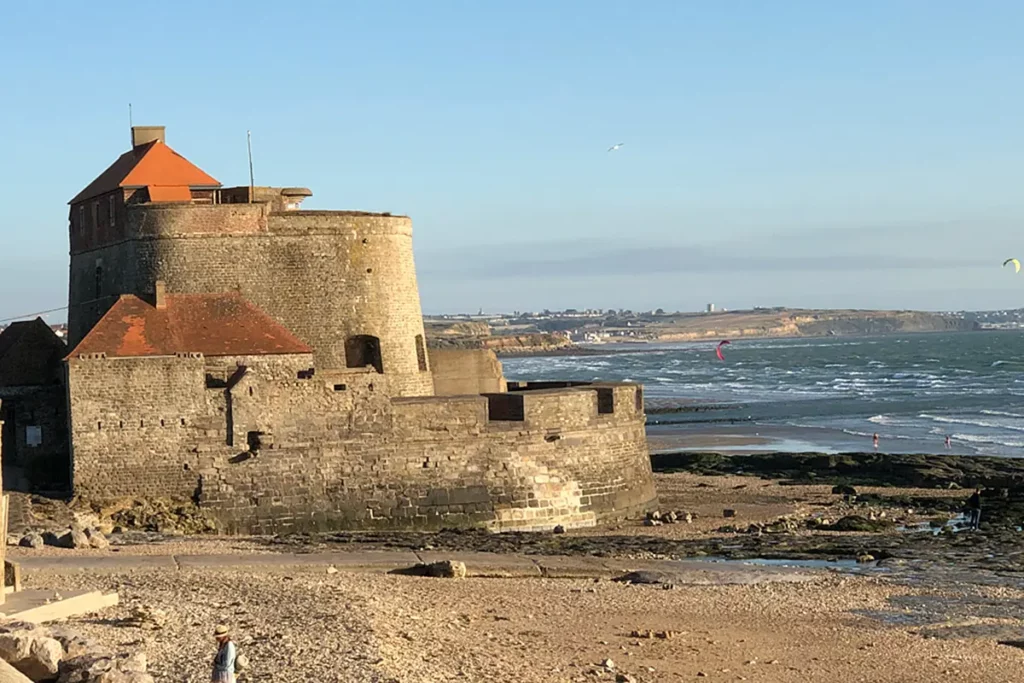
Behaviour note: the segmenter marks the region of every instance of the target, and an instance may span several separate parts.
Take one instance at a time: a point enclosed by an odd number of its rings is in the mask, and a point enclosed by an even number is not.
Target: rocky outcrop
[[[0,683],[16,683],[50,681],[61,683],[153,683],[153,678],[147,672],[147,661],[144,653],[114,652],[95,642],[63,629],[52,629],[22,622],[12,621],[0,624],[0,660],[11,668],[0,665]]]

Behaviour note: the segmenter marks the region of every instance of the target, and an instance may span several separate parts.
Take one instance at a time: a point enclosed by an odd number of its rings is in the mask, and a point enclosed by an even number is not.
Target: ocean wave
[[[1024,448],[1024,440],[1013,440],[999,439],[989,435],[964,434],[956,433],[951,436],[954,441],[961,441],[974,444],[990,444],[998,446],[1013,448]]]
[[[1006,417],[1019,418],[1024,419],[1024,414],[1004,411],[994,410],[983,410],[979,411],[979,412],[986,415],[995,416]]]
[[[925,413],[921,413],[918,417],[922,419],[926,419],[945,424],[955,424],[993,429],[997,429],[1020,432],[1024,432],[1024,425],[1020,426],[1009,425],[997,422],[980,419],[975,420],[964,418],[947,417],[932,415]]]

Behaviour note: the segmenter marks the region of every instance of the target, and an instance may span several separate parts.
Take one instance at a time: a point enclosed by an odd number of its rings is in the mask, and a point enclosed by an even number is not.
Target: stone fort
[[[311,192],[305,188],[225,187],[166,145],[163,127],[134,127],[132,146],[69,203],[70,269],[67,347],[40,319],[12,324],[0,336],[0,387],[4,481],[12,489],[72,493],[95,501],[137,496],[191,499],[214,514],[225,531],[266,533],[351,528],[425,528],[479,526],[502,530],[581,526],[642,511],[656,502],[646,442],[642,387],[629,383],[507,382],[492,351],[427,349],[413,258],[411,219],[404,216],[347,211],[311,211],[300,208]]]

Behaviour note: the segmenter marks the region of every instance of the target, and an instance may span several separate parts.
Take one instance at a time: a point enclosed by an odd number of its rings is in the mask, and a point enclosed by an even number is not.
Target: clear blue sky
[[[226,184],[246,183],[245,130],[253,130],[257,183],[310,186],[311,207],[398,211],[412,216],[424,311],[607,307],[695,309],[710,301],[732,308],[759,305],[956,309],[1024,306],[1024,272],[1016,279],[998,266],[1008,255],[1024,256],[1024,2],[901,0],[726,2],[562,0],[390,2],[60,2],[10,4],[0,25],[0,178],[6,194],[0,212],[0,318],[66,303],[67,201],[128,146],[127,103],[133,103],[136,124],[167,125],[169,144]]]

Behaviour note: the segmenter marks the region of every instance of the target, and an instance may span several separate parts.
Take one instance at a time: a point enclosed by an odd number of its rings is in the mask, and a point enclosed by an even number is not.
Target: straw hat
[[[222,625],[216,625],[213,635],[215,638],[219,638],[224,637],[230,635],[230,630],[228,626],[222,624]]]

